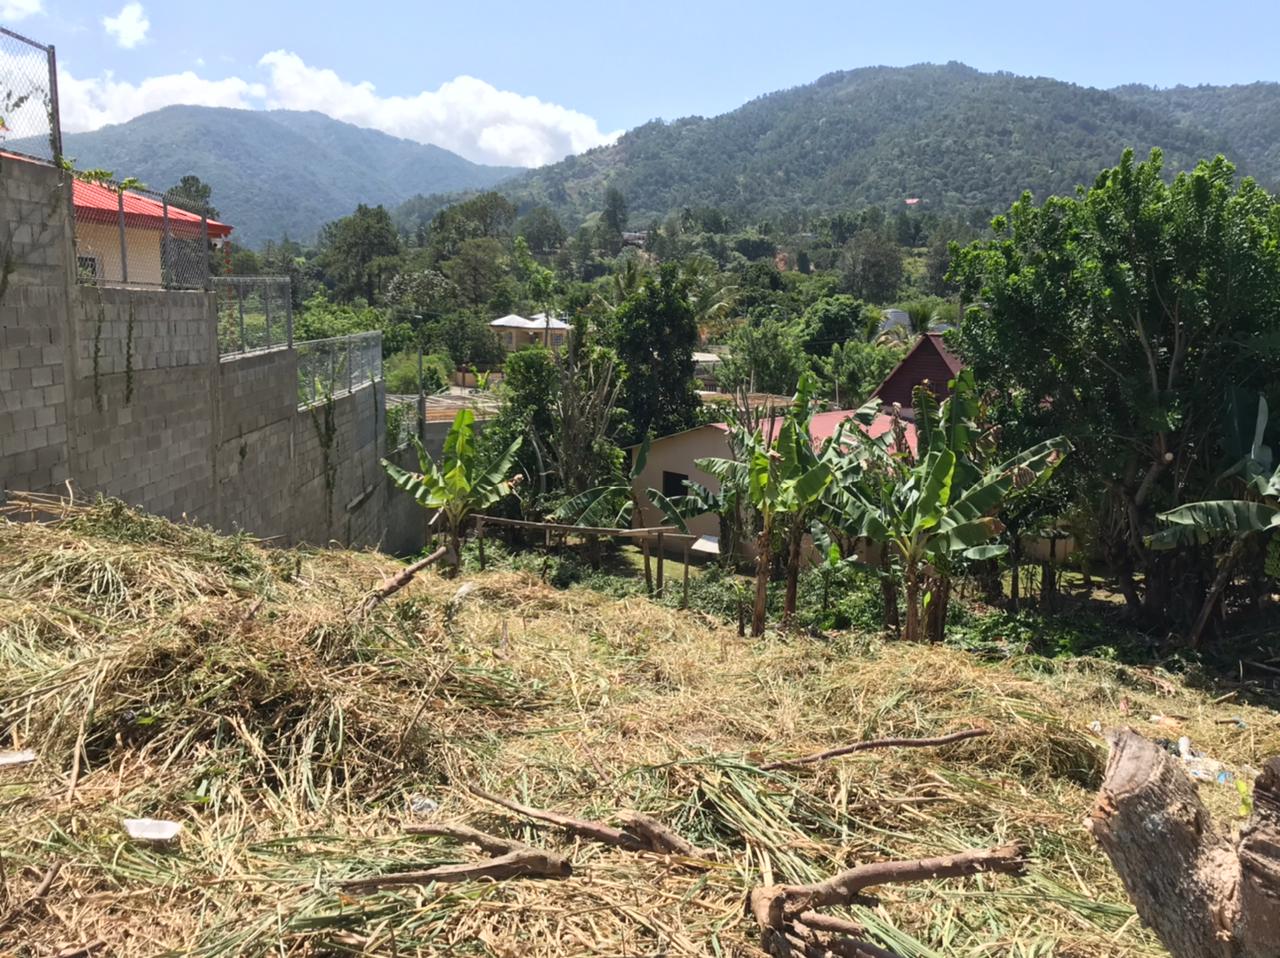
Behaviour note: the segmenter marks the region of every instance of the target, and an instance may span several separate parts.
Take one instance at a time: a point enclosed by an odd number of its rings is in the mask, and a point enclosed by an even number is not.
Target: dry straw
[[[1271,712],[1223,702],[1173,683],[1171,696],[1125,668],[1097,662],[981,664],[961,652],[859,638],[738,640],[732,628],[642,601],[551,589],[522,574],[488,573],[445,614],[460,585],[428,571],[364,618],[348,614],[396,565],[374,554],[265,550],[252,542],[146,517],[109,502],[74,508],[35,498],[16,503],[0,531],[0,746],[37,752],[36,763],[0,768],[0,954],[209,955],[758,955],[756,926],[742,911],[748,889],[762,883],[816,881],[854,863],[944,854],[1020,840],[1032,849],[1027,877],[990,876],[880,888],[880,903],[847,911],[880,946],[902,956],[1158,956],[1162,949],[1137,922],[1113,872],[1081,827],[1105,758],[1089,722],[1142,724],[1149,713],[1179,714],[1195,744],[1236,769],[1280,751],[1280,724]],[[565,856],[573,878],[399,886],[358,894],[341,890],[343,881],[484,858],[450,839],[405,833],[410,821],[458,822]],[[530,805],[617,824],[620,808],[642,811],[716,857],[696,869],[661,855],[603,846],[512,814],[471,794],[469,785]],[[772,772],[759,766],[869,738],[939,736],[973,726],[992,733],[938,748],[879,750]],[[184,830],[171,848],[131,842],[120,823],[136,816],[181,821]],[[1234,812],[1235,789],[1203,786],[1219,815]],[[431,818],[414,818],[409,799],[438,809]]]

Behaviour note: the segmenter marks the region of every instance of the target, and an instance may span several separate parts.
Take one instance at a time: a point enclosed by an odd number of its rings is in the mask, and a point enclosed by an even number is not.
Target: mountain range
[[[1089,183],[1130,145],[1144,155],[1155,145],[1164,149],[1167,170],[1182,170],[1222,152],[1269,187],[1280,183],[1280,84],[1169,89],[1129,86],[1107,91],[1050,79],[981,72],[959,63],[898,68],[873,67],[829,74],[814,83],[763,96],[719,117],[650,122],[628,132],[615,143],[522,175],[503,188],[526,203],[546,203],[573,220],[600,208],[603,191],[611,185],[625,194],[635,224],[682,206],[714,205],[751,217],[885,205],[901,208],[905,199],[916,198],[927,209],[989,213],[1004,209],[1026,189],[1041,198]]]
[[[63,152],[82,169],[109,169],[119,177],[134,176],[153,189],[163,190],[176,185],[183,175],[194,174],[213,188],[212,203],[234,228],[236,242],[252,246],[284,236],[310,242],[324,223],[351,212],[358,203],[396,205],[415,195],[484,189],[512,176],[517,169],[475,164],[447,150],[341,122],[320,113],[278,110],[264,111],[179,105],[166,107],[95,131],[63,135]]]
[[[898,208],[911,197],[924,209],[984,216],[1007,207],[1025,189],[1040,198],[1091,182],[1099,170],[1115,164],[1124,148],[1163,148],[1170,173],[1221,152],[1270,189],[1280,186],[1280,83],[1158,89],[1136,84],[1104,91],[1046,78],[980,72],[961,63],[865,68],[829,74],[810,84],[759,97],[721,116],[652,121],[627,132],[615,143],[530,171],[478,165],[440,148],[404,140],[311,113],[173,106],[94,132],[66,135],[64,149],[83,168],[107,168],[164,189],[191,172],[213,186],[213,200],[243,243],[254,245],[284,235],[310,241],[324,222],[347,214],[359,203],[403,204],[398,219],[405,226],[428,218],[455,194],[497,187],[525,207],[545,202],[572,228],[601,208],[606,188],[622,190],[636,226],[684,206],[714,205],[750,218],[884,205]]]

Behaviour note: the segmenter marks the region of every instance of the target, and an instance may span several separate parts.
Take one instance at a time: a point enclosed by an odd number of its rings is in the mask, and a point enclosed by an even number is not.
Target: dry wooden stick
[[[450,551],[447,545],[439,548],[429,555],[405,567],[395,574],[384,579],[362,602],[352,613],[353,617],[366,616],[382,602],[409,584],[418,572],[445,556]]]
[[[888,951],[866,941],[860,937],[848,937],[846,932],[830,932],[813,923],[796,919],[791,923],[783,937],[788,943],[799,947],[802,955],[820,955],[824,958],[901,958],[896,954]],[[820,920],[824,923],[849,926],[855,928],[859,927],[854,923],[808,911],[803,917]],[[858,932],[865,935],[865,929]]]
[[[753,888],[748,897],[747,906],[761,930],[761,946],[771,954],[789,954],[789,939],[813,937],[820,924],[833,929],[842,921],[813,914],[815,909],[866,902],[861,893],[868,888],[883,884],[965,876],[986,872],[1021,874],[1025,867],[1026,848],[1017,843],[991,849],[970,851],[948,856],[917,860],[876,862],[849,869],[824,881],[805,885],[770,885]],[[852,944],[870,958],[878,958],[886,953],[855,939]],[[843,934],[856,930],[850,923],[837,934]]]
[[[446,865],[424,870],[396,873],[346,880],[339,883],[339,887],[346,891],[363,891],[394,886],[466,881],[481,879],[501,880],[520,877],[561,879],[571,877],[573,867],[564,857],[547,852],[527,847],[523,849],[477,863],[465,863]]]
[[[465,825],[456,823],[426,823],[404,825],[404,833],[449,838],[462,843],[472,844],[493,855],[501,855],[523,850],[530,850],[531,846],[517,840],[493,835]]]
[[[647,844],[651,851],[705,860],[715,858],[712,851],[695,846],[657,820],[638,812],[629,810],[620,810],[617,815],[627,831]]]
[[[798,758],[779,761],[760,766],[761,770],[778,770],[792,766],[809,764],[866,750],[895,747],[933,747],[945,745],[971,738],[989,735],[990,730],[979,728],[970,728],[943,736],[931,738],[887,738],[860,742],[834,749]]]
[[[468,785],[468,790],[474,795],[525,817],[555,825],[575,834],[607,844],[633,851],[652,850],[634,835],[600,822],[576,818],[552,811],[530,807],[490,793],[474,785]]]
[[[61,863],[55,862],[46,872],[33,892],[24,902],[10,910],[7,914],[0,918],[0,930],[7,928],[32,905],[43,899],[48,892],[61,867]]]

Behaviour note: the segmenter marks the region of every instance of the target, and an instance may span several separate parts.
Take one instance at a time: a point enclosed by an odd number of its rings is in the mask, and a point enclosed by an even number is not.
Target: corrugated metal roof
[[[76,178],[73,182],[73,202],[78,220],[117,223],[119,215],[119,199],[115,190],[106,186]],[[164,205],[160,202],[127,189],[122,195],[126,226],[161,230],[164,223]],[[182,236],[199,236],[201,231],[201,217],[174,205],[168,205],[169,228],[172,234]],[[227,237],[232,231],[233,227],[210,218],[207,222],[209,236],[214,238]]]

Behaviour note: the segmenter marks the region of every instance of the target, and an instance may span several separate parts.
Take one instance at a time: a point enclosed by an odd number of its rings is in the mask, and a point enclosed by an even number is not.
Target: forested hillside
[[[236,227],[236,242],[256,246],[284,235],[306,241],[313,239],[321,225],[361,204],[397,204],[416,194],[485,188],[513,174],[514,169],[476,165],[451,152],[341,122],[318,113],[173,106],[92,132],[65,135],[64,151],[81,169],[101,168],[137,178],[154,189],[165,189],[193,173],[213,188],[214,203],[224,218]]]
[[[1205,130],[1226,144],[1228,154],[1239,160],[1244,170],[1270,188],[1280,185],[1280,84],[1260,82],[1246,85],[1228,86],[1179,86],[1167,89],[1154,89],[1140,84],[1116,88],[1113,92],[1125,100],[1169,114],[1187,127]]]
[[[1168,170],[1188,169],[1198,160],[1224,151],[1246,172],[1272,173],[1280,134],[1280,112],[1272,108],[1268,128],[1250,128],[1253,136],[1240,135],[1233,124],[1210,125],[1199,113],[1218,113],[1211,97],[1166,98],[1165,93],[1110,92],[1047,79],[983,73],[959,63],[901,68],[873,67],[829,74],[815,83],[763,96],[723,116],[650,122],[627,133],[616,143],[534,171],[512,182],[505,192],[523,203],[548,203],[570,224],[601,208],[604,190],[612,185],[626,196],[635,226],[682,207],[716,206],[751,218],[830,211],[868,205],[900,205],[909,197],[936,211],[986,213],[1004,209],[1027,188],[1040,197],[1086,184],[1128,145],[1143,155],[1154,145],[1164,148]],[[1280,104],[1276,85],[1225,90],[1222,95],[1241,98],[1260,114],[1266,101]]]

